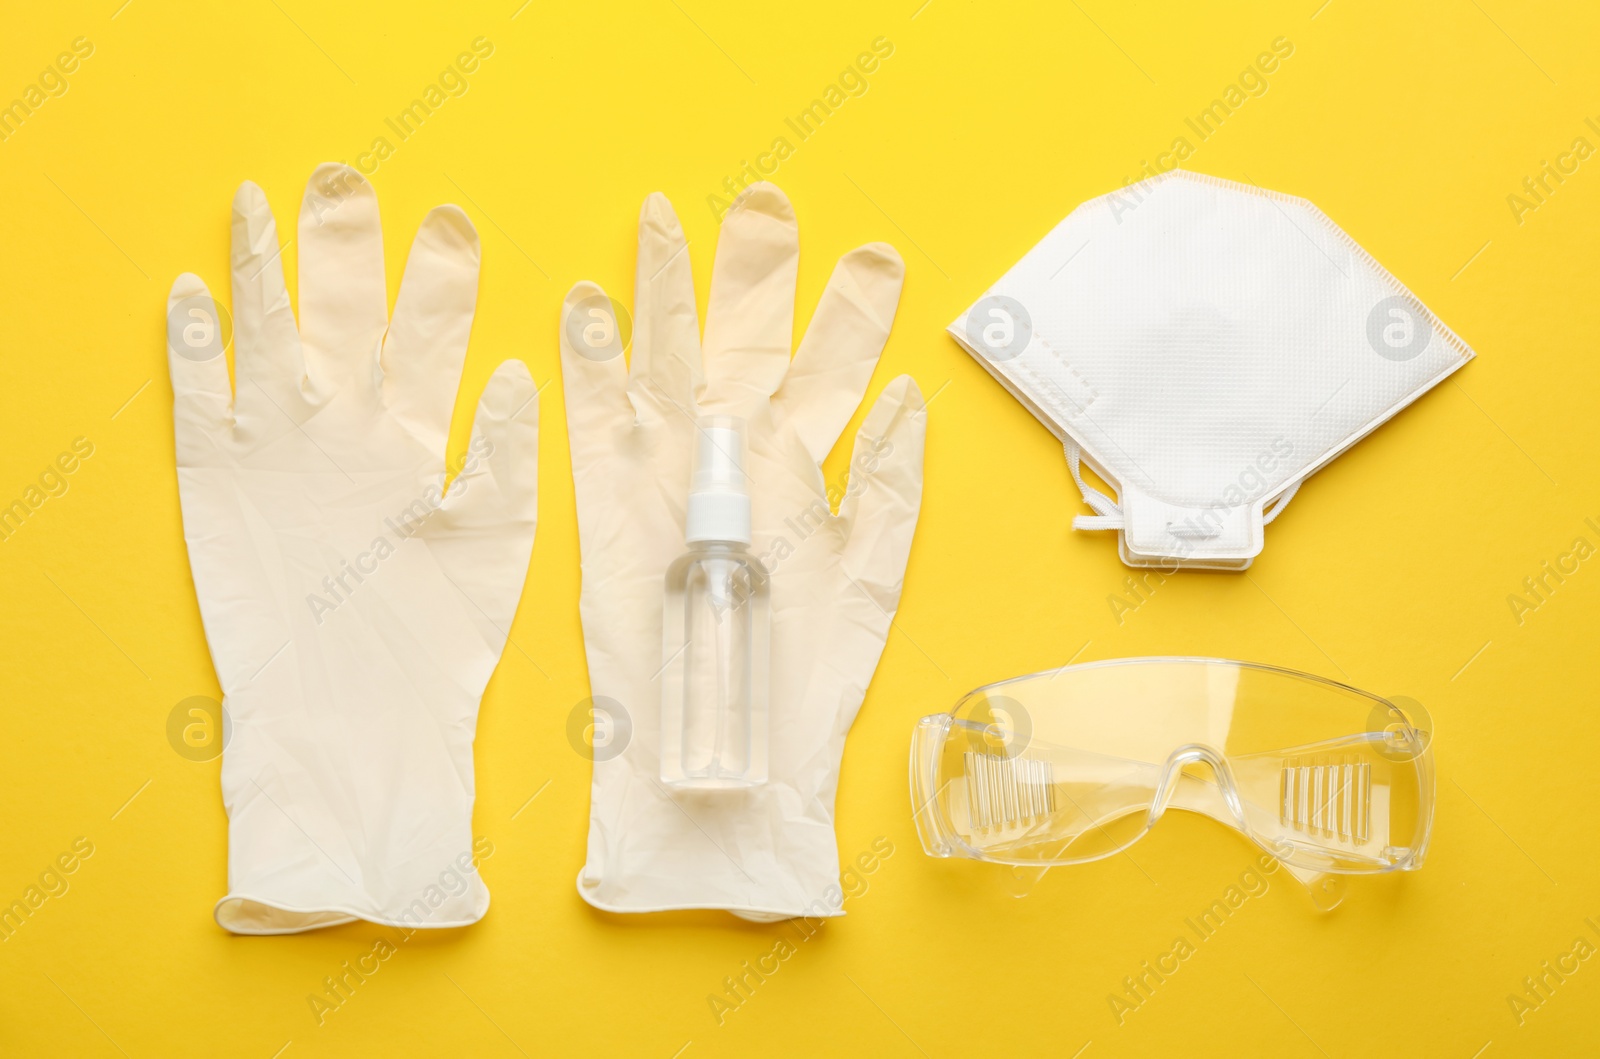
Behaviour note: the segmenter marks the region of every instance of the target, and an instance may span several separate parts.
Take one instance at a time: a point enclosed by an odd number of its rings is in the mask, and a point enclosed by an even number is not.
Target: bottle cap
[[[712,541],[749,544],[751,540],[751,510],[746,467],[747,449],[745,420],[736,416],[712,415],[699,418],[697,425],[693,468],[686,515],[686,539],[688,543]]]

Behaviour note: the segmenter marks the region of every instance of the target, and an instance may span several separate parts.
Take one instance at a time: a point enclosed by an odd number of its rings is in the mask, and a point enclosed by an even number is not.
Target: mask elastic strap
[[[1097,514],[1074,516],[1073,527],[1080,530],[1119,530],[1125,527],[1124,515],[1119,506],[1105,494],[1087,484],[1081,473],[1081,449],[1075,441],[1067,439],[1063,446],[1071,475],[1085,502]],[[1292,483],[1265,509],[1262,525],[1270,523],[1281,513],[1303,484],[1303,478]]]
[[[1121,530],[1124,526],[1124,516],[1119,506],[1109,497],[1086,483],[1080,471],[1081,450],[1077,443],[1069,438],[1064,443],[1064,451],[1072,478],[1080,490],[1084,502],[1095,511],[1096,515],[1076,515],[1073,520],[1073,528],[1080,530]]]
[[[1305,479],[1301,479],[1292,483],[1281,493],[1275,499],[1269,508],[1265,510],[1262,525],[1270,523],[1279,515],[1296,493]]]

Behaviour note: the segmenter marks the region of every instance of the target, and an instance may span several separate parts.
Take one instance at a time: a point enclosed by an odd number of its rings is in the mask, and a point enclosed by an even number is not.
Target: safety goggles
[[[982,687],[964,696],[951,711],[922,718],[913,737],[910,767],[914,816],[924,850],[934,857],[965,857],[1030,869],[1084,863],[1122,852],[1143,836],[1170,807],[1200,813],[1234,829],[1272,855],[1310,888],[1319,905],[1330,909],[1343,894],[1337,876],[1417,869],[1423,861],[1431,828],[1435,785],[1429,732],[1391,700],[1293,670],[1220,659],[1160,657],[1124,659],[1067,666]]]

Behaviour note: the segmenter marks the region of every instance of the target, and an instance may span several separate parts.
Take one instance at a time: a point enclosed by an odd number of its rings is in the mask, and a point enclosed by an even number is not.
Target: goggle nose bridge
[[[1200,743],[1189,743],[1175,749],[1166,759],[1160,781],[1149,811],[1148,825],[1152,827],[1170,806],[1186,767],[1192,764],[1204,764],[1210,767],[1215,778],[1215,788],[1220,794],[1235,827],[1245,834],[1249,834],[1243,803],[1239,795],[1237,781],[1225,755],[1214,748]]]

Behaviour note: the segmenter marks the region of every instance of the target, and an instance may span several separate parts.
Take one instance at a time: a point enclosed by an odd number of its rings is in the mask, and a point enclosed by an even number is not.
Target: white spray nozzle
[[[749,544],[751,540],[751,516],[746,467],[747,447],[745,422],[742,418],[723,415],[702,416],[697,423],[693,469],[686,516],[686,540],[690,543],[716,541]]]

